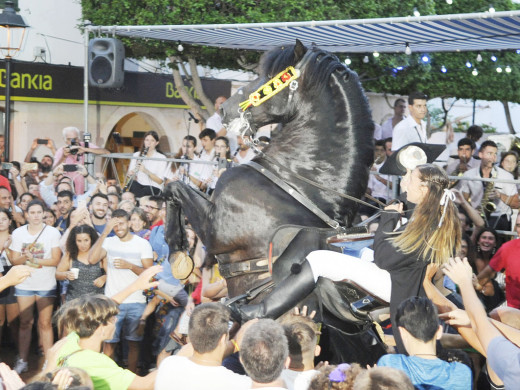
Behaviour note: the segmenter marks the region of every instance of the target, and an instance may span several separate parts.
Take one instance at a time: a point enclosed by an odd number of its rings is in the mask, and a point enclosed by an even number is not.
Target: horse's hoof
[[[172,274],[176,279],[181,280],[187,279],[193,271],[194,267],[194,262],[192,258],[184,252],[180,251],[176,251],[170,258],[170,263]]]

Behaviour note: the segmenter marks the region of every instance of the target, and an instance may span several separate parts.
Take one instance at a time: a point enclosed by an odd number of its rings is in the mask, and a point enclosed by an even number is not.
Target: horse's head
[[[224,124],[230,133],[254,135],[259,127],[274,123],[286,123],[293,115],[296,110],[296,104],[300,77],[304,64],[301,62],[308,50],[298,39],[295,45],[277,48],[265,53],[260,60],[259,68],[259,77],[247,85],[241,88],[220,107],[220,114]]]

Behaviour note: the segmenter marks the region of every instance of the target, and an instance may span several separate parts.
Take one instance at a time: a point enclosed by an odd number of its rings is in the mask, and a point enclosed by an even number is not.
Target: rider
[[[426,162],[426,155],[417,146],[408,146],[402,148],[393,159],[408,155],[408,161],[398,161],[407,169],[401,185],[407,194],[407,200],[417,206],[407,224],[399,225],[404,206],[400,203],[387,206],[382,216],[374,241],[374,262],[365,261],[358,258],[329,251],[315,251],[310,253],[299,267],[291,267],[292,274],[279,284],[271,294],[258,304],[242,306],[238,308],[243,319],[258,317],[278,317],[313,290],[320,275],[335,281],[348,279],[360,284],[377,297],[390,303],[391,324],[395,324],[396,309],[401,302],[412,296],[425,296],[422,284],[428,263],[444,264],[460,245],[461,235],[456,205],[452,202],[448,188],[449,181],[445,172],[437,166],[429,164],[421,164],[414,169],[418,162]],[[405,351],[398,333],[394,332],[399,351]]]

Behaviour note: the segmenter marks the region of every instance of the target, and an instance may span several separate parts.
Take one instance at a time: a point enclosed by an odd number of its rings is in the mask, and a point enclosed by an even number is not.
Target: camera
[[[40,145],[47,145],[48,141],[47,139],[37,139],[37,144]]]
[[[71,138],[71,143],[69,147],[69,150],[71,155],[76,155],[78,153],[78,149],[71,149],[70,147],[75,146],[79,146],[79,145],[76,139],[74,137],[72,140]]]
[[[75,164],[64,164],[63,167],[64,172],[76,172],[78,170],[78,166]]]
[[[10,170],[13,166],[13,164],[12,163],[8,163],[4,162],[2,163],[1,164],[1,169],[4,170]]]

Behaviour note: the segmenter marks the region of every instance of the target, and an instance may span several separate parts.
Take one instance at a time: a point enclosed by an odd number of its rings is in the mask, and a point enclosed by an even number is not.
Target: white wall
[[[44,58],[47,63],[83,66],[84,62],[83,36],[77,27],[80,22],[81,14],[80,0],[19,0],[19,13],[30,27],[26,32],[23,50],[14,58],[25,61],[35,61],[34,49],[40,47],[46,50]]]

